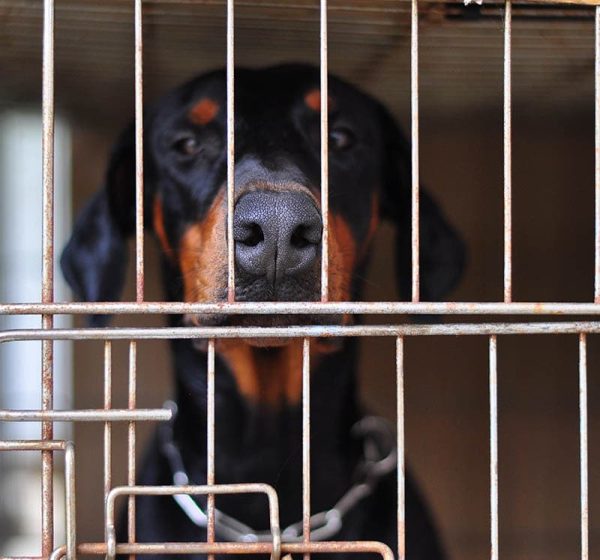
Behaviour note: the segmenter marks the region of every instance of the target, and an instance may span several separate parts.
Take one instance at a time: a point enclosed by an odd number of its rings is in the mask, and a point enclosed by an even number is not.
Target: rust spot
[[[219,346],[219,354],[223,357],[233,374],[241,394],[253,402],[276,406],[286,403],[293,404],[300,402],[302,386],[302,340],[292,340],[287,345],[275,348],[266,349],[253,346],[244,341],[230,340],[221,340]],[[311,363],[316,358],[317,352],[311,352]]]
[[[153,215],[153,224],[155,233],[165,254],[171,259],[173,259],[173,251],[168,241],[164,226],[164,221],[163,208],[161,199],[157,197],[154,202]]]
[[[349,226],[343,217],[332,213],[329,219],[329,239],[330,243],[329,252],[329,297],[330,301],[348,301],[350,298],[352,276],[357,259],[357,248],[355,239]]]
[[[215,117],[219,111],[219,104],[211,98],[203,98],[193,106],[189,114],[189,116],[192,122],[199,125],[205,125],[211,122]]]
[[[227,253],[225,232],[226,228],[224,202],[224,189],[221,189],[203,220],[193,224],[183,233],[179,248],[179,262],[184,284],[184,298],[186,302],[198,302],[217,301],[221,286],[226,285],[226,269],[223,265],[227,258]]]
[[[321,108],[321,93],[320,89],[314,89],[305,94],[304,101],[307,106],[314,111],[320,112]],[[334,105],[332,98],[328,96],[328,110],[332,109]]]

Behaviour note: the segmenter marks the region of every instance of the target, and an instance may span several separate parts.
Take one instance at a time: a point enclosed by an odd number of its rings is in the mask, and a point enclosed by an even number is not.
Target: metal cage
[[[269,553],[274,560],[291,553],[362,552],[378,553],[386,560],[404,557],[404,340],[408,337],[440,335],[481,336],[489,338],[490,524],[491,559],[498,560],[498,414],[497,371],[498,338],[510,335],[541,334],[568,334],[579,339],[580,475],[581,559],[589,558],[588,519],[587,337],[600,331],[600,236],[600,6],[595,8],[595,286],[588,302],[513,302],[512,239],[511,51],[512,1],[504,3],[504,137],[504,270],[502,299],[494,302],[421,302],[419,294],[419,26],[418,0],[411,0],[411,35],[412,245],[412,302],[328,302],[328,111],[321,111],[321,201],[324,219],[322,265],[322,301],[318,303],[235,303],[234,294],[233,242],[228,245],[228,303],[183,303],[149,302],[144,298],[143,131],[143,87],[142,0],[134,0],[135,44],[136,224],[136,302],[60,303],[54,301],[54,242],[53,171],[55,104],[54,0],[44,0],[43,27],[43,286],[40,303],[21,304],[0,303],[0,315],[27,314],[41,317],[42,329],[0,332],[0,343],[27,340],[42,341],[42,401],[39,410],[0,410],[0,422],[40,422],[42,435],[38,441],[1,441],[0,451],[40,451],[42,459],[42,558],[75,558],[77,554],[94,554],[114,558],[115,554],[184,553],[226,554]],[[309,353],[311,337],[360,337],[390,337],[396,340],[397,440],[398,452],[398,550],[393,552],[380,542],[310,542],[310,388]],[[277,497],[271,487],[253,484],[223,486],[214,483],[214,379],[215,339],[224,338],[303,338],[302,395],[303,425],[303,539],[299,544],[282,541],[279,525]],[[173,413],[168,409],[141,409],[136,406],[137,341],[173,338],[208,338],[208,457],[206,486],[141,487],[135,485],[136,423],[169,421]],[[217,312],[233,314],[359,314],[386,317],[398,314],[468,316],[468,322],[433,325],[388,324],[381,326],[315,326],[276,328],[241,327],[54,329],[54,316],[65,314],[122,314],[131,315]],[[53,422],[101,422],[104,427],[104,451],[105,541],[96,543],[78,543],[75,524],[76,501],[73,466],[77,455],[74,443],[54,439]],[[53,342],[59,340],[104,340],[104,408],[96,410],[56,410],[53,405]],[[134,495],[208,494],[208,542],[136,544]],[[272,540],[258,543],[214,542],[214,496],[219,494],[261,492],[269,497]],[[226,0],[227,101],[227,147],[228,239],[233,240],[234,72],[235,2]],[[67,534],[66,544],[53,542],[53,469],[55,453],[66,454]],[[129,389],[127,409],[113,408],[111,397],[111,353],[113,340],[129,341]],[[128,485],[114,487],[111,475],[112,426],[115,421],[128,423]],[[328,45],[328,2],[320,0],[320,31],[321,107],[327,107]],[[128,543],[116,543],[113,527],[115,500],[127,495],[129,527]],[[494,315],[506,316],[511,322],[487,322],[486,317]],[[520,318],[537,316],[533,323]],[[587,315],[588,321],[576,320]]]

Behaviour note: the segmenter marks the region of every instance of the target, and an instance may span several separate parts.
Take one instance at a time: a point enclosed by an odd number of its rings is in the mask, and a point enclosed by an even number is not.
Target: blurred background
[[[514,3],[513,8],[513,259],[515,301],[593,301],[594,107],[594,12],[592,7]],[[420,171],[424,186],[432,193],[466,240],[470,258],[462,284],[449,298],[459,301],[500,301],[502,297],[502,130],[503,6],[494,2],[466,7],[456,2],[420,2]],[[504,559],[560,559],[579,555],[578,345],[576,336],[514,336],[499,338],[500,553]],[[452,560],[489,557],[489,434],[487,337],[410,338],[406,342],[406,447],[408,460],[431,503]],[[133,3],[123,0],[57,0],[56,11],[57,188],[57,250],[70,230],[71,217],[102,182],[107,155],[117,134],[133,117]],[[41,238],[41,2],[27,0],[0,0],[0,301],[39,301]],[[383,100],[409,133],[410,101],[410,3],[405,0],[329,1],[329,69]],[[221,0],[148,0],[144,2],[144,95],[148,102],[197,73],[225,64],[225,5]],[[286,61],[318,62],[319,13],[317,0],[272,1],[236,1],[236,57],[238,65],[259,66]],[[38,455],[0,456],[0,554],[39,555]],[[78,540],[103,540],[101,455],[102,425],[81,424],[58,433],[75,439],[77,447]],[[57,342],[57,407],[98,408],[103,403],[102,343],[78,342],[72,346]],[[39,404],[39,352],[35,344],[13,343],[0,348],[0,403],[3,408],[37,408]],[[393,419],[395,408],[394,340],[364,340],[361,362],[361,390],[367,407]],[[595,513],[600,494],[598,433],[600,429],[599,380],[600,348],[596,337],[589,337],[590,529],[591,556],[600,552],[600,521]],[[138,351],[138,407],[160,406],[171,393],[171,374],[166,342],[143,342]],[[393,260],[393,227],[384,224],[376,240],[368,281],[367,300],[397,300]],[[114,343],[113,405],[126,406],[127,344]],[[146,299],[161,300],[156,246],[149,240],[146,246]],[[125,482],[126,425],[115,427],[114,484]],[[39,437],[38,426],[0,425],[1,437]],[[2,328],[39,326],[39,318],[2,318]],[[119,318],[115,324],[163,324],[161,317],[143,319]],[[139,426],[138,457],[153,426]],[[132,274],[125,299],[134,300]],[[67,301],[68,293],[59,285],[56,298]],[[369,322],[407,319],[376,317]],[[57,498],[63,493],[57,476]]]

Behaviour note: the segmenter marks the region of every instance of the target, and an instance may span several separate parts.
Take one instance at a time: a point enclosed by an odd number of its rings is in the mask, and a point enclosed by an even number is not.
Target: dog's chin
[[[330,325],[337,326],[347,323],[343,315],[316,315],[284,314],[280,315],[262,314],[235,315],[221,314],[200,315],[196,314],[185,314],[183,321],[185,326],[198,327],[230,327],[253,328],[286,328],[311,325],[318,326]]]
[[[184,316],[184,322],[185,326],[204,327],[278,328],[283,329],[292,327],[313,326],[339,326],[348,323],[348,317],[343,315],[260,315],[256,314],[244,315],[229,315],[225,314],[203,315],[189,314]],[[257,348],[273,348],[287,346],[295,338],[286,336],[284,329],[281,337],[241,337],[236,340]],[[337,349],[339,340],[332,338],[319,339],[324,351],[331,351]],[[207,339],[197,339],[193,343],[198,350],[207,351]]]

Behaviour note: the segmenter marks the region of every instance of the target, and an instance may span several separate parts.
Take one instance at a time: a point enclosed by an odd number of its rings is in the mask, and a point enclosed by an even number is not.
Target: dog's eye
[[[330,130],[329,135],[330,148],[332,149],[341,151],[350,148],[354,144],[355,138],[353,133],[347,128],[339,127]]]
[[[193,135],[186,135],[176,139],[173,144],[173,148],[180,154],[186,156],[190,156],[198,154],[202,149],[200,144],[197,138]]]

